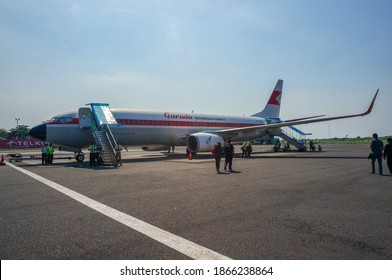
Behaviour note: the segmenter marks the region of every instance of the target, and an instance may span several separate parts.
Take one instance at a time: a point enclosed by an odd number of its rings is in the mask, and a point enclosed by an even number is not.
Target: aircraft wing
[[[282,122],[297,121],[301,120],[310,119],[321,117],[326,116],[324,115],[319,115],[315,116],[307,117],[294,119],[283,121],[285,120],[278,119]]]
[[[340,119],[350,118],[364,116],[370,114],[379,91],[377,90],[369,107],[367,111],[363,113],[357,114],[340,116],[321,118],[310,117],[281,122],[270,124],[259,125],[241,128],[237,128],[221,130],[214,132],[226,138],[230,138],[240,134],[244,134],[258,132],[256,131],[263,130],[272,131],[279,128],[284,127],[296,125],[307,124],[311,123],[322,122]]]

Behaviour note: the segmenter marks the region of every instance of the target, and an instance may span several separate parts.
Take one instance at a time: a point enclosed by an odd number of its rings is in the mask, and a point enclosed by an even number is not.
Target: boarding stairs
[[[100,147],[100,153],[102,160],[101,164],[109,166],[117,166],[116,155],[117,143],[114,137],[110,127],[117,124],[117,123],[108,106],[108,104],[92,103],[91,106],[93,114],[91,125],[91,129],[95,142],[96,146]]]
[[[291,145],[296,146],[294,147],[298,148],[298,151],[306,151],[306,145],[299,141],[294,138],[293,138],[286,134],[282,131],[278,134],[273,134],[281,138],[286,141]]]
[[[273,135],[281,138],[286,141],[290,144],[294,146],[298,149],[298,151],[302,152],[306,151],[306,144],[300,141],[289,135],[287,131],[286,132],[281,129],[279,131],[275,131],[272,133]],[[297,128],[293,126],[287,126],[288,128],[302,136],[312,135],[312,133],[306,133]],[[283,120],[279,118],[272,118],[274,119],[270,119],[271,123],[284,123],[284,120]]]

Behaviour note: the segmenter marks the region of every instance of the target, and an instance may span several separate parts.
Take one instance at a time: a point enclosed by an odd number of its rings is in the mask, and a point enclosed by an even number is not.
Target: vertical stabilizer
[[[282,92],[283,84],[283,80],[279,79],[277,82],[275,87],[265,107],[262,111],[257,113],[251,116],[264,118],[266,119],[275,118],[279,118],[281,101]]]

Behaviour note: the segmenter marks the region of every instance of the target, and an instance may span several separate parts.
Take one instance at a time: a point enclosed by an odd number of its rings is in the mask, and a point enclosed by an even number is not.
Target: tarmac
[[[384,160],[384,176],[370,174],[369,147],[365,145],[348,145],[325,145],[323,152],[273,152],[270,146],[255,146],[251,159],[242,158],[238,153],[233,162],[234,173],[216,174],[212,153],[200,153],[191,160],[186,159],[184,147],[176,147],[176,153],[158,152],[147,152],[132,150],[123,153],[123,166],[118,168],[110,167],[88,167],[88,158],[82,163],[66,159],[55,159],[66,154],[55,153],[54,165],[41,165],[40,160],[25,157],[22,162],[0,166],[0,256],[1,260],[56,259],[157,260],[227,258],[242,260],[313,260],[363,260],[392,260],[392,180]]]

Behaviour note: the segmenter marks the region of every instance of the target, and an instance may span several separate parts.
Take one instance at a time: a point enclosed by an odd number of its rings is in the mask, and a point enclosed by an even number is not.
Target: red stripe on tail
[[[281,91],[274,90],[267,104],[273,105],[277,105],[280,106],[281,98]]]

